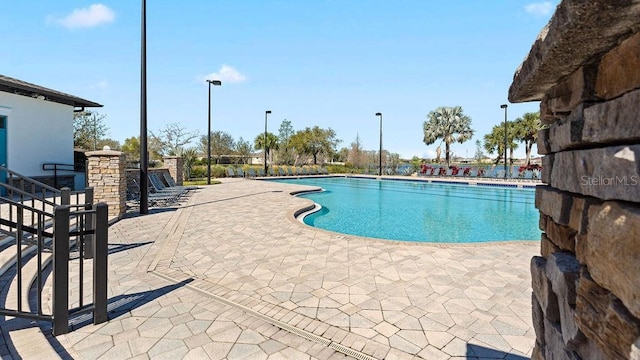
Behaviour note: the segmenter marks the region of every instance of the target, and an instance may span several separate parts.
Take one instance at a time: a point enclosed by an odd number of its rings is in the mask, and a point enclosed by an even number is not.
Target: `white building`
[[[32,177],[53,185],[53,170],[43,170],[43,164],[64,164],[68,168],[74,164],[73,123],[73,117],[74,111],[79,111],[91,107],[103,107],[100,104],[54,90],[5,76],[0,75],[0,165],[26,176]],[[58,175],[75,176],[75,188],[79,189],[84,187],[84,173],[69,171],[59,171]]]

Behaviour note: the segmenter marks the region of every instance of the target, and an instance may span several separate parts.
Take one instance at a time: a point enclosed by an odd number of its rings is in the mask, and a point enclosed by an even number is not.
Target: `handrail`
[[[53,170],[54,174],[54,187],[57,188],[58,186],[58,171],[76,171],[75,165],[71,164],[55,163],[43,163],[42,165],[42,169],[46,171],[50,171]],[[71,169],[66,169],[63,167],[71,167]]]
[[[5,172],[19,178],[24,179],[28,179],[27,183],[31,183],[40,187],[47,190],[58,193],[60,192],[60,190],[56,188],[43,183],[16,172],[5,167],[0,166],[0,172],[4,171]]]
[[[75,171],[75,165],[73,164],[53,163],[43,163],[42,165],[42,169],[45,170],[54,170],[54,172],[58,169],[62,171]],[[61,168],[59,167],[71,167],[71,169],[67,169]]]

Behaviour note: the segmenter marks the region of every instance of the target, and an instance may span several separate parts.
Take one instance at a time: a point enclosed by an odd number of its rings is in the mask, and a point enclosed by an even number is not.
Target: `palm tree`
[[[277,137],[274,133],[267,132],[266,141],[266,152],[267,156],[273,163],[272,154],[272,150],[277,150],[279,147],[278,135]],[[256,150],[260,149],[264,149],[265,137],[264,133],[263,133],[256,136],[254,140],[254,147]]]
[[[458,106],[452,107],[440,107],[435,110],[430,112],[427,116],[428,120],[424,122],[423,126],[424,136],[423,142],[427,145],[435,143],[438,139],[442,139],[445,144],[445,156],[447,167],[450,163],[450,145],[454,142],[463,143],[471,138],[474,132],[471,128],[471,118],[463,113],[462,107]]]
[[[515,136],[516,140],[524,142],[526,153],[526,165],[529,166],[530,164],[531,152],[533,144],[537,142],[538,132],[547,126],[541,123],[540,119],[540,115],[539,111],[534,113],[525,113],[522,118],[517,118],[515,121]]]
[[[505,135],[505,129],[503,124],[493,126],[491,133],[484,135],[484,149],[490,154],[497,153],[497,157],[495,161],[495,165],[501,162],[504,153]],[[518,144],[514,141],[516,140],[515,133],[515,127],[513,122],[507,122],[507,145],[510,152],[510,163],[513,163],[513,153],[516,148],[517,150]]]

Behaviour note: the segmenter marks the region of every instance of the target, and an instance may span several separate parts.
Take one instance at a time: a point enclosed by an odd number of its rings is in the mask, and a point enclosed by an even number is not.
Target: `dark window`
[[[6,121],[7,117],[5,116],[0,116],[0,129],[6,129]]]

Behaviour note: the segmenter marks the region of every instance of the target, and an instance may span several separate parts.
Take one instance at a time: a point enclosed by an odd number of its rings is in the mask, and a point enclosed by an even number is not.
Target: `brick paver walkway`
[[[332,233],[308,227],[291,217],[294,211],[310,204],[309,200],[290,196],[289,192],[302,186],[252,180],[228,179],[219,185],[197,190],[183,207],[121,220],[110,228],[111,255],[109,260],[110,322],[100,325],[85,325],[70,333],[56,338],[60,355],[81,359],[175,358],[250,359],[332,359],[347,358],[370,359],[529,358],[535,338],[531,322],[529,260],[540,249],[537,243],[527,242],[480,245],[434,245],[376,240]]]

